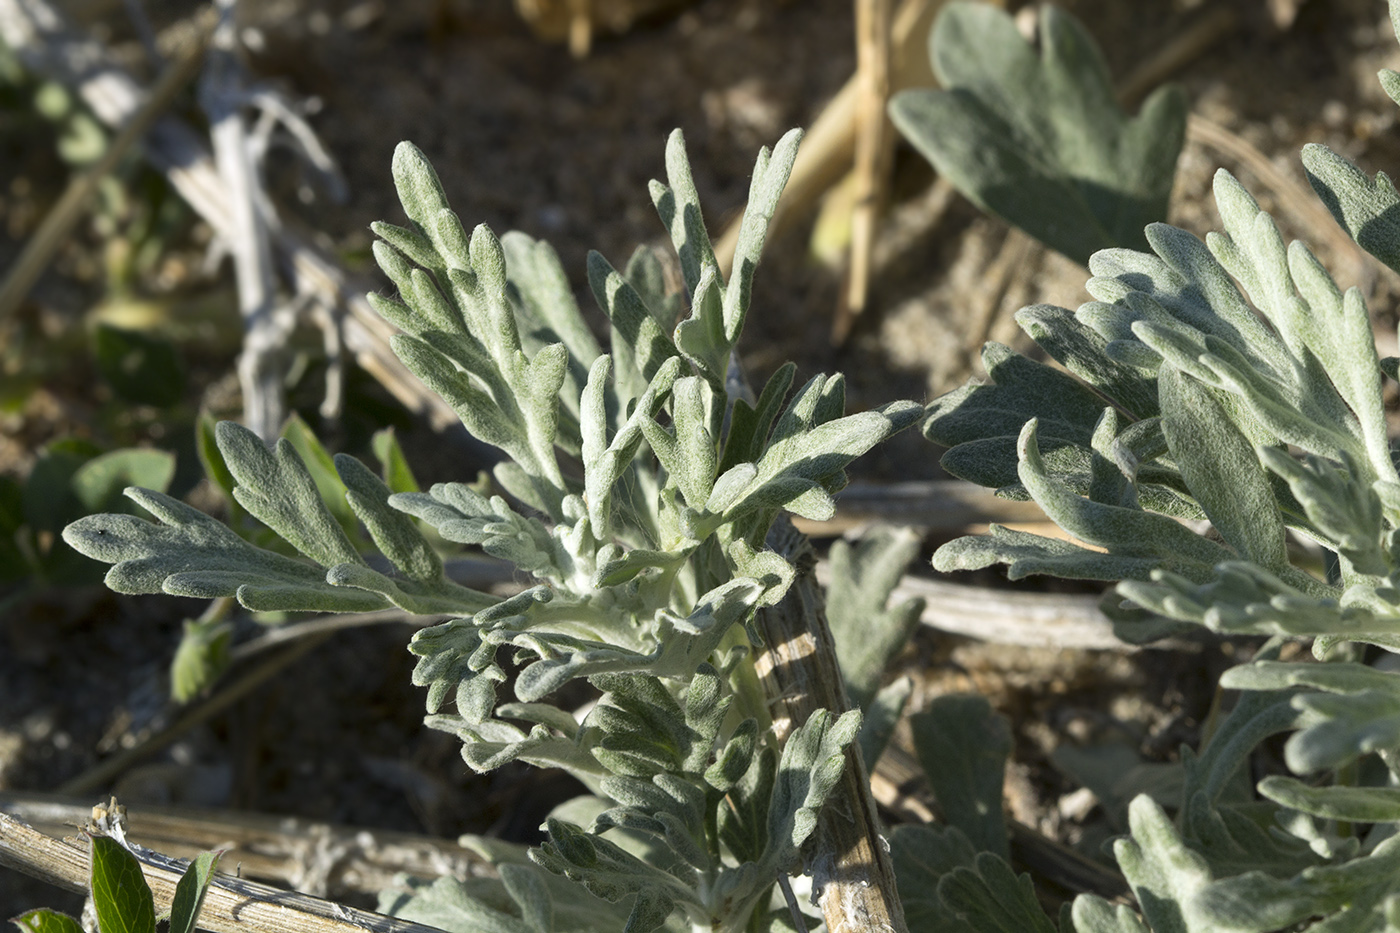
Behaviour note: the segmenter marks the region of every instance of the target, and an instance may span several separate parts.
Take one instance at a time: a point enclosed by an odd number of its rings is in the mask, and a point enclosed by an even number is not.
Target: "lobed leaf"
[[[993,711],[986,698],[974,695],[948,695],[935,698],[925,711],[910,717],[915,751],[949,825],[961,831],[980,852],[990,853],[1002,860],[1009,859],[1007,830],[1002,811],[1002,785],[1006,764],[1011,751],[1011,735],[1008,723]]]
[[[1078,262],[1085,263],[1095,251],[1113,246],[1141,244],[1144,225],[1165,216],[1177,156],[1185,135],[1186,100],[1179,88],[1162,88],[1150,96],[1137,118],[1128,118],[1117,105],[1105,62],[1091,37],[1075,19],[1049,5],[1041,10],[1039,55],[1021,35],[1009,15],[978,3],[952,3],[943,9],[930,38],[931,60],[944,90],[905,91],[895,96],[889,109],[896,125],[937,170],[978,206],[1005,219]]]
[[[1372,178],[1348,160],[1322,145],[1308,144],[1302,150],[1303,163],[1310,184],[1337,221],[1361,247],[1390,268],[1400,271],[1400,195],[1391,179],[1382,171]]]
[[[121,593],[165,593],[206,598],[233,596],[251,610],[370,611],[388,607],[386,598],[370,593],[336,587],[326,582],[324,569],[249,544],[221,523],[172,498],[150,491],[131,488],[125,494],[161,521],[161,525],[126,515],[95,515],[75,522],[64,529],[64,540],[82,554],[114,565],[106,575],[107,586]]]
[[[660,927],[678,903],[694,903],[694,895],[689,887],[672,875],[637,858],[607,839],[589,834],[572,824],[551,817],[546,823],[549,839],[540,848],[530,851],[531,858],[543,868],[581,884],[592,894],[614,904],[629,896],[635,896],[623,933],[647,933]]]
[[[230,471],[239,484],[234,490],[234,496],[247,512],[265,524],[300,552],[325,567],[343,563],[363,563],[342,526],[333,515],[304,462],[290,441],[280,438],[271,451],[255,433],[233,422],[221,422],[216,428],[216,439]]]
[[[858,733],[861,719],[860,711],[850,710],[836,717],[828,710],[816,710],[809,719],[790,734],[782,749],[768,812],[768,831],[769,841],[763,862],[781,871],[791,870],[798,862],[800,847],[816,827],[818,811],[839,780],[847,764],[847,750]]]
[[[1029,874],[1015,875],[1003,857],[985,851],[978,853],[973,864],[959,866],[941,878],[938,884],[938,896],[948,908],[964,919],[977,933],[1056,933],[1056,926],[1045,913],[1038,900]]]
[[[888,664],[905,646],[919,620],[925,604],[921,598],[910,599],[894,606],[887,606],[889,598],[920,545],[919,536],[908,529],[881,528],[864,537],[854,549],[844,541],[834,541],[829,553],[830,577],[826,597],[828,620],[846,687],[856,705],[865,711],[874,697]]]

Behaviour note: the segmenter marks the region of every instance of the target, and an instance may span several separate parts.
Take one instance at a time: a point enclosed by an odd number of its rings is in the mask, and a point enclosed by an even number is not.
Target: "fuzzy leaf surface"
[[[985,697],[970,695],[949,695],[935,698],[926,710],[910,718],[915,750],[950,826],[959,829],[980,852],[989,852],[1004,860],[1009,858],[1006,827],[1002,811],[1002,785],[1006,762],[1011,750],[1011,732],[1005,720],[993,712]]]
[[[1041,9],[1039,54],[1026,42],[1007,13],[976,3],[953,3],[943,9],[930,38],[931,60],[944,90],[904,91],[892,99],[891,113],[897,127],[937,169],[978,206],[1005,219],[1078,262],[1085,263],[1094,251],[1113,246],[1140,246],[1144,226],[1165,216],[1176,162],[1185,134],[1186,100],[1179,88],[1163,88],[1150,95],[1137,118],[1128,118],[1117,105],[1103,56],[1083,26],[1051,5]]]

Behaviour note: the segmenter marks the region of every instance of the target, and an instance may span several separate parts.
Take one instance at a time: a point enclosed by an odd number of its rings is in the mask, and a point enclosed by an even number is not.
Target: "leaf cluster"
[[[151,890],[144,877],[140,862],[120,840],[109,835],[89,835],[89,890],[99,933],[156,933],[158,921],[164,921],[169,933],[194,933],[203,902],[222,852],[205,852],[193,859],[177,884],[173,900],[168,910],[158,916]],[[46,908],[37,908],[10,919],[23,933],[81,933],[83,926],[74,917]]]
[[[390,442],[381,453],[382,477],[353,457],[331,454],[295,419],[271,448],[238,424],[200,425],[200,452],[208,473],[231,502],[228,526],[152,489],[127,488],[126,495],[157,519],[95,514],[67,526],[64,539],[87,556],[112,564],[106,583],[119,592],[231,598],[259,612],[398,610],[450,618],[413,636],[414,683],[427,688],[428,725],[460,736],[468,765],[486,771],[514,760],[567,768],[615,803],[587,829],[557,818],[536,860],[610,901],[628,899],[628,929],[652,930],[676,908],[715,929],[738,928],[766,910],[777,874],[792,871],[859,728],[860,716],[817,714],[780,745],[767,735],[768,713],[753,671],[752,612],[781,599],[795,574],[787,560],[765,547],[766,533],[781,512],[828,519],[849,462],[921,415],[912,402],[847,415],[842,377],[816,376],[800,387],[786,365],[754,397],[739,374],[733,353],[752,302],[752,281],[768,224],[797,152],[798,132],[759,154],[730,279],[721,277],[704,225],[681,135],[667,142],[667,183],[653,182],[651,197],[676,249],[684,294],[669,294],[659,257],[639,249],[621,271],[595,252],[588,260],[589,286],[609,325],[607,354],[584,319],[554,251],[529,237],[462,226],[424,154],[407,142],[396,149],[392,171],[408,223],[375,225],[375,256],[397,294],[369,296],[376,310],[399,330],[391,345],[404,364],[453,408],[469,431],[504,455],[487,482],[418,486]],[[475,592],[450,580],[436,545],[471,547],[512,567],[530,585],[508,597]],[[221,628],[192,624],[184,648],[198,682],[214,664]],[[585,718],[554,704],[560,687],[585,678],[604,698]],[[622,833],[654,837],[669,859],[643,862],[611,840]],[[545,929],[546,898],[528,899],[519,919]],[[506,884],[534,885],[528,872]]]
[[[1359,289],[1342,290],[1303,242],[1285,243],[1272,219],[1230,174],[1221,171],[1214,182],[1222,229],[1203,240],[1161,223],[1146,227],[1149,252],[1102,248],[1089,260],[1091,301],[1074,311],[1044,305],[1023,309],[1016,320],[1059,367],[1033,362],[992,343],[983,352],[989,382],[969,384],[928,406],[926,436],[949,448],[942,462],[950,471],[1010,497],[1033,499],[1073,540],[1063,541],[995,527],[989,537],[959,539],[938,550],[933,564],[944,571],[1005,564],[1012,579],[1038,573],[1118,583],[1103,605],[1126,640],[1144,642],[1202,627],[1221,634],[1274,636],[1253,662],[1227,671],[1220,686],[1242,692],[1201,752],[1182,751],[1179,799],[1139,797],[1126,808],[1129,835],[1113,848],[1142,912],[1081,896],[1061,924],[1083,931],[1380,930],[1396,927],[1400,906],[1394,875],[1400,674],[1363,663],[1365,645],[1399,651],[1400,487],[1386,426],[1382,379],[1398,369],[1377,354],[1369,315]],[[1313,186],[1341,224],[1376,258],[1396,268],[1395,189],[1383,174],[1374,179],[1324,147],[1311,146],[1302,155]],[[1250,779],[1250,757],[1261,742],[1282,733],[1288,774]],[[1276,660],[1287,639],[1309,639],[1319,663]],[[1297,542],[1321,548],[1326,566],[1311,566]],[[1400,103],[1400,78],[1384,71],[1381,85]],[[1182,519],[1209,523],[1203,535]],[[1400,4],[1390,5],[1400,35]],[[962,843],[942,839],[942,853]]]

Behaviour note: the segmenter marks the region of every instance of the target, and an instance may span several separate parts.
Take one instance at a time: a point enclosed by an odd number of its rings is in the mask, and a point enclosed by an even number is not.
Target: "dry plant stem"
[[[203,851],[224,850],[224,866],[237,865],[240,876],[286,886],[308,876],[308,862],[329,850],[336,860],[327,880],[330,896],[342,897],[352,893],[375,895],[393,884],[395,874],[403,872],[424,877],[450,876],[465,878],[490,869],[481,857],[453,841],[430,836],[370,829],[258,813],[142,804],[129,810],[128,838],[173,857],[192,858]],[[0,791],[0,810],[51,836],[59,836],[88,821],[91,799],[50,794]]]
[[[217,933],[349,933],[441,933],[432,928],[218,873],[209,887],[199,919],[199,928]],[[89,854],[86,845],[51,837],[6,814],[0,812],[0,865],[78,893],[86,891],[90,872]],[[187,864],[135,846],[134,851],[159,908],[168,907]]]
[[[832,519],[820,522],[797,518],[792,520],[799,531],[814,537],[842,535],[873,522],[881,522],[919,528],[927,531],[965,533],[969,526],[994,522],[1047,522],[1041,508],[1032,501],[1019,501],[988,496],[986,489],[964,480],[937,480],[882,484],[854,483],[837,493],[837,515]]]
[[[328,307],[345,308],[346,314],[338,319],[344,345],[354,356],[356,363],[378,381],[408,409],[428,421],[435,430],[461,430],[461,423],[456,414],[438,395],[429,391],[403,365],[389,348],[389,339],[396,331],[373,310],[365,296],[374,287],[352,276],[310,243],[308,239],[285,226],[275,231],[278,260],[288,279],[295,282],[298,293],[314,294]]]
[[[201,29],[197,37],[165,71],[146,99],[110,142],[100,159],[86,170],[72,179],[61,197],[28,241],[0,287],[0,321],[16,311],[76,224],[84,215],[91,199],[102,179],[110,174],[135,143],[148,131],[169,107],[177,94],[193,79],[203,58],[207,36]]]
[[[234,18],[234,0],[218,0],[220,20],[215,30],[199,98],[210,121],[215,161],[229,201],[231,227],[224,232],[225,242],[233,257],[239,306],[245,329],[244,347],[237,366],[247,426],[265,441],[274,440],[286,416],[280,356],[292,323],[278,309],[268,221],[261,208],[264,198],[243,112],[244,94],[241,67],[236,57],[238,43]]]
[[[102,46],[69,30],[48,0],[0,0],[0,38],[18,55],[27,68],[74,90],[106,126],[123,125],[145,100],[145,92]],[[449,406],[410,375],[388,346],[389,326],[379,319],[363,296],[372,286],[359,282],[302,237],[283,226],[272,231],[276,258],[295,285],[292,292],[318,295],[323,301],[350,311],[343,323],[345,344],[356,356],[356,362],[384,385],[408,409],[430,421],[437,428],[460,425]],[[232,208],[204,139],[184,122],[168,115],[155,124],[142,146],[148,161],[164,174],[183,199],[209,224],[218,237],[229,236]]]
[[[855,156],[859,77],[854,74],[825,107],[806,132],[794,166],[769,228],[769,243],[777,239],[792,220],[807,211],[828,190],[850,171]],[[927,55],[927,37],[934,17],[947,0],[903,0],[893,19],[891,50],[893,66],[890,93],[910,87],[927,86],[934,81]],[[714,244],[716,259],[723,273],[729,275],[738,238],[740,219],[737,213],[736,218],[723,232]]]
[[[871,794],[869,776],[857,747],[847,750],[847,765],[840,783],[821,809],[817,829],[807,847],[807,867],[813,878],[814,891],[830,933],[904,933],[906,926],[891,861]],[[826,616],[822,592],[816,582],[811,544],[784,519],[778,519],[767,541],[776,552],[797,564],[797,578],[780,604],[757,612],[757,626],[766,643],[755,663],[771,705],[774,730],[780,740],[823,707],[838,715],[849,708]]]
[[[917,597],[927,602],[920,622],[939,631],[991,643],[1054,649],[1137,651],[1147,648],[1173,650],[1190,643],[1163,641],[1147,646],[1130,645],[1116,638],[1111,621],[1099,610],[1099,600],[1096,596],[1011,591],[946,582],[905,574],[889,598],[895,604]],[[824,561],[817,564],[817,579],[826,584],[830,569]]]
[[[1232,9],[1222,6],[1215,6],[1203,15],[1197,22],[1162,45],[1156,53],[1131,72],[1122,82],[1118,94],[1118,100],[1125,109],[1132,110],[1151,91],[1182,69],[1193,62],[1216,44],[1234,32],[1240,23],[1238,14]]]
[[[834,319],[831,340],[837,346],[844,344],[857,317],[863,312],[869,292],[876,231],[893,153],[892,126],[885,109],[891,92],[892,71],[891,32],[892,0],[855,0],[859,98],[856,117],[855,162],[855,193],[851,224],[850,257],[845,281]]]

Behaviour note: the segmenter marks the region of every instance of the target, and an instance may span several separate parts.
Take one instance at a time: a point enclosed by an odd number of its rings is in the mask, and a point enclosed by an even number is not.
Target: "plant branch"
[[[856,79],[859,86],[860,102],[856,116],[854,155],[855,190],[851,221],[850,259],[833,323],[831,338],[834,345],[844,345],[857,317],[864,311],[870,287],[876,231],[882,208],[893,156],[894,132],[886,110],[892,87],[891,0],[856,0],[855,9],[858,61]]]
[[[189,42],[177,60],[167,67],[152,91],[122,126],[96,163],[72,179],[63,194],[25,245],[24,249],[0,286],[0,320],[4,320],[17,309],[84,213],[99,184],[163,115],[179,92],[193,79],[204,57],[207,30],[201,28]]]
[[[891,863],[871,793],[869,776],[857,746],[847,750],[847,765],[840,783],[821,810],[818,826],[807,852],[807,865],[830,933],[902,933],[907,929]],[[797,566],[797,578],[785,597],[776,606],[758,610],[757,624],[766,644],[755,664],[773,708],[774,730],[780,740],[821,708],[838,715],[850,708],[826,617],[824,600],[814,572],[815,562],[810,543],[784,518],[778,519],[768,537],[770,547]]]
[[[199,928],[217,933],[285,933],[292,928],[305,933],[439,933],[434,928],[217,873],[211,883],[199,917]],[[90,875],[89,853],[85,847],[73,841],[51,837],[6,814],[0,812],[0,865],[78,893],[86,892]],[[170,904],[187,863],[137,846],[131,847],[158,904]]]
[[[242,876],[289,886],[308,875],[308,862],[326,848],[340,854],[327,881],[331,897],[354,893],[374,895],[391,886],[399,871],[421,876],[451,875],[464,878],[488,869],[483,857],[453,841],[435,837],[252,812],[143,804],[128,813],[128,837],[173,856],[191,859],[204,850],[225,849],[225,865],[238,865]],[[88,821],[91,806],[82,802],[84,798],[42,793],[0,791],[0,810],[53,837]]]
[[[236,57],[238,43],[234,18],[235,0],[218,0],[219,23],[216,27],[199,97],[210,122],[210,133],[219,174],[227,192],[232,224],[223,239],[233,257],[240,313],[246,330],[238,368],[246,424],[267,443],[275,438],[285,417],[280,356],[294,321],[286,308],[278,307],[268,217],[262,208],[266,200],[242,109],[245,99],[242,69]]]
[[[343,323],[345,344],[361,367],[384,385],[407,409],[427,419],[437,429],[461,425],[450,407],[409,373],[389,347],[388,338],[395,330],[379,318],[363,295],[374,287],[358,281],[310,244],[309,240],[283,224],[271,231],[273,254],[297,294],[316,294],[326,305],[348,309]],[[148,92],[99,44],[73,32],[47,0],[0,0],[0,37],[28,69],[72,89],[107,127],[123,126],[141,106]],[[233,227],[231,202],[205,140],[187,123],[169,114],[157,122],[142,143],[147,162],[163,173],[182,198],[209,224],[217,236],[228,238]]]

